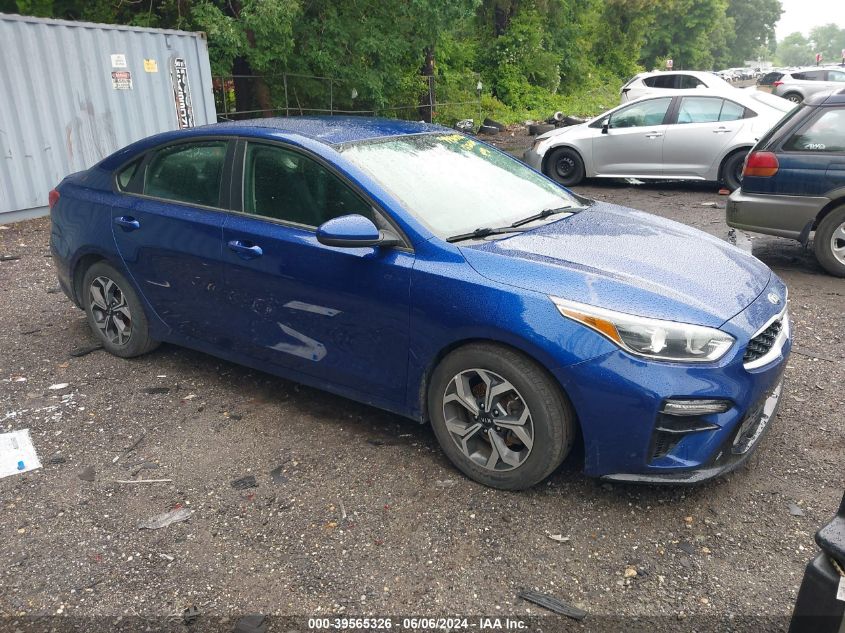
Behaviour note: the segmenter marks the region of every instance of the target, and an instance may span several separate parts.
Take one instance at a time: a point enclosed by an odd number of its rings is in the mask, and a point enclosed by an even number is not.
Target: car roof
[[[300,135],[322,143],[332,145],[388,137],[443,131],[448,128],[423,122],[371,117],[345,116],[293,116],[291,117],[275,117],[223,122],[202,127],[204,131],[212,133],[216,131],[232,131],[234,127],[240,132],[257,135],[265,135],[269,132],[279,132]]]
[[[823,92],[814,94],[805,100],[805,104],[813,106],[821,106],[819,105],[830,106],[845,105],[845,89],[833,92]]]

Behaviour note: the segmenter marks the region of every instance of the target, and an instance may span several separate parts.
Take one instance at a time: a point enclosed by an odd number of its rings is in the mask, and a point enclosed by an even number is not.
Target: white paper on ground
[[[29,471],[42,467],[30,438],[29,429],[23,429],[9,433],[0,434],[0,478]],[[23,469],[19,466],[23,463]]]
[[[840,577],[839,586],[838,584],[837,600],[845,601],[845,576]]]

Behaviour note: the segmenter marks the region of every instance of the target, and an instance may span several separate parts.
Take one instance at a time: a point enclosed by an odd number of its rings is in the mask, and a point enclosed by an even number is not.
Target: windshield
[[[578,199],[530,168],[502,153],[461,134],[445,133],[394,137],[372,141],[347,144],[338,148],[345,158],[364,170],[392,194],[417,218],[440,237],[447,237],[485,227],[504,226],[546,209],[582,206]]]

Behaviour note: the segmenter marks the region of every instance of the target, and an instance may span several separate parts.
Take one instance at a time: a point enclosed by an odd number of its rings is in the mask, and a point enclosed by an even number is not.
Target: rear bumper
[[[801,232],[810,221],[814,220],[820,211],[831,201],[824,197],[797,196],[770,194],[760,194],[748,193],[738,189],[733,192],[728,201],[726,211],[726,221],[729,226],[743,230],[795,239],[799,239]]]

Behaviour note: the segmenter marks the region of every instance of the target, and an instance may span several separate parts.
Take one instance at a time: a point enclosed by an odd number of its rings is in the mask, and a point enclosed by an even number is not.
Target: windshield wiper
[[[536,214],[523,219],[518,220],[509,225],[512,227],[519,227],[534,221],[548,217],[552,215],[565,212],[574,213],[580,212],[581,208],[570,206],[564,206],[564,207],[545,209]]]
[[[489,227],[484,227],[478,228],[471,232],[457,235],[446,238],[446,241],[451,243],[469,239],[478,239],[494,235],[508,233],[525,231],[526,229],[514,227],[515,226],[506,226],[493,228]]]

